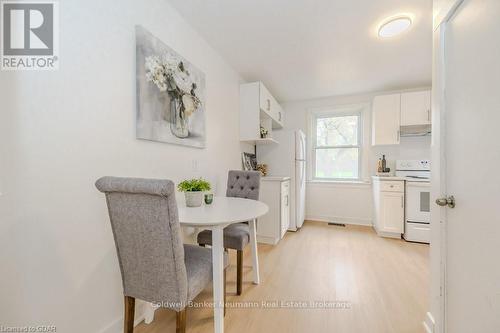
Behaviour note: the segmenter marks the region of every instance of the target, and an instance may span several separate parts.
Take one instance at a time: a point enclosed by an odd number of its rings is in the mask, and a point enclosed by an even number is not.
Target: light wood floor
[[[289,232],[277,246],[259,245],[261,284],[257,286],[252,284],[250,251],[245,251],[243,296],[235,296],[236,257],[232,254],[231,261],[232,265],[228,270],[228,302],[256,302],[277,300],[294,301],[330,301],[349,302],[350,309],[298,309],[228,308],[225,323],[225,332],[319,332],[406,333],[423,332],[422,323],[428,307],[429,273],[428,264],[429,246],[378,237],[371,228],[356,226],[338,227],[319,222],[306,222],[298,233]],[[156,333],[175,332],[175,312],[159,308],[155,315],[155,320],[151,325],[140,324],[135,328],[135,333]],[[187,332],[213,332],[212,309],[190,308],[187,313]],[[207,288],[195,301],[211,301],[211,287]]]

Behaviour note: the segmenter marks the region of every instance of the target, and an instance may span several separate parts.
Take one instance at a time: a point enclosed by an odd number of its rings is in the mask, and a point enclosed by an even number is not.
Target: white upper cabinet
[[[373,101],[372,112],[372,145],[392,145],[399,144],[400,140],[400,136],[401,94],[392,94],[390,95],[384,95],[375,97]]]
[[[263,84],[259,82],[260,83],[254,83],[258,85],[259,90],[260,110],[265,111],[263,112],[267,113],[270,117],[272,113],[272,109],[271,106],[273,98],[272,96],[267,89]]]
[[[401,94],[401,126],[429,125],[431,124],[431,91],[420,91],[416,92],[405,93]]]
[[[272,116],[276,123],[276,128],[282,128],[284,125],[284,113],[282,108],[280,104],[279,105],[275,99],[274,102],[272,104]]]
[[[273,121],[272,126],[274,128],[283,128],[283,111],[280,105],[267,89],[262,82],[258,82],[259,94],[260,110],[268,115]],[[257,84],[256,82],[251,84]]]
[[[260,82],[254,82],[240,85],[240,140],[257,144],[275,142],[272,138],[272,133],[273,129],[278,129],[283,127],[284,123],[284,113],[282,108],[276,100],[270,93],[266,87]],[[261,126],[268,132],[266,138],[261,138],[260,131]]]
[[[431,93],[428,89],[427,91],[422,91],[376,96],[373,101],[372,112],[372,145],[395,145],[400,143],[400,137],[405,136],[428,135],[431,130]]]

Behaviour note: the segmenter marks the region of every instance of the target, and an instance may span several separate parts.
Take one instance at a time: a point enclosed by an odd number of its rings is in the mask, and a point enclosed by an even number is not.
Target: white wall
[[[183,178],[203,175],[215,181],[219,192],[224,188],[228,169],[241,167],[238,117],[239,77],[224,61],[180,16],[165,0],[136,1],[132,0],[60,0],[61,34],[60,70],[53,72],[0,72],[0,193],[0,245],[1,280],[0,321],[3,326],[36,325],[56,325],[59,333],[120,332],[123,305],[121,279],[104,198],[94,187],[95,179],[106,175],[168,178],[177,182]],[[136,23],[142,25],[206,73],[207,90],[207,149],[197,149],[135,139],[135,27]]]
[[[310,110],[323,109],[331,107],[359,104],[369,104],[368,108],[364,115],[365,129],[363,133],[365,150],[362,169],[363,181],[370,182],[370,176],[376,172],[377,161],[384,153],[388,161],[388,167],[394,170],[396,159],[430,159],[430,137],[416,137],[402,138],[400,146],[383,146],[371,147],[371,104],[374,96],[388,92],[381,92],[358,95],[332,97],[310,100],[284,103],[285,115],[285,125],[287,129],[302,129],[309,137],[308,115]],[[310,219],[342,222],[356,224],[372,225],[372,197],[370,184],[353,184],[308,182],[307,186],[306,209],[306,217]],[[307,168],[311,169],[311,164],[309,159]]]

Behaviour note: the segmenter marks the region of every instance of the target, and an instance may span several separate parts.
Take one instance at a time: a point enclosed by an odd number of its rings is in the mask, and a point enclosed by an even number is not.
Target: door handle
[[[431,116],[430,109],[428,109],[427,112],[427,116],[429,123],[431,120]]]
[[[439,198],[435,201],[437,205],[442,206],[442,207],[447,206],[450,208],[455,208],[456,204],[454,196],[450,196],[446,198]]]

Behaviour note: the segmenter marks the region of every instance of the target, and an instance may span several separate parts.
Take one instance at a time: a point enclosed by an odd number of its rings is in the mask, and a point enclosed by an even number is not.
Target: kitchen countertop
[[[429,183],[430,181],[430,179],[417,178],[408,177],[388,176],[372,176],[373,181],[374,180],[383,181],[401,181],[420,182]]]
[[[264,176],[266,177],[261,177],[261,180],[264,181],[280,181],[278,182],[286,181],[291,179],[291,177],[285,176]]]

